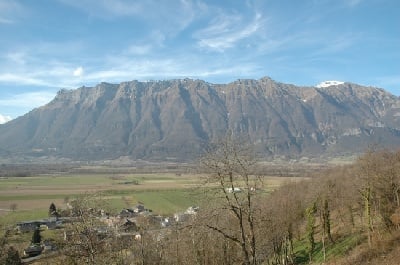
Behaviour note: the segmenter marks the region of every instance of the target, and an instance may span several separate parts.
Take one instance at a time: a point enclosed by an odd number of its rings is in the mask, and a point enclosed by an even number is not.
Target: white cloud
[[[47,91],[38,91],[36,92],[29,92],[20,94],[12,95],[12,96],[8,98],[4,98],[0,99],[0,106],[7,107],[17,107],[32,108],[30,109],[44,105],[51,101],[55,96],[55,93],[54,93]]]
[[[12,52],[5,54],[5,58],[10,61],[17,64],[22,65],[26,64],[26,54],[23,52],[20,51],[16,52]]]
[[[5,116],[0,114],[0,124],[3,124],[11,120],[13,119],[9,116]]]
[[[261,27],[263,22],[262,15],[257,13],[251,22],[246,25],[243,21],[243,17],[237,14],[231,15],[222,14],[218,18],[214,19],[210,25],[206,29],[201,30],[194,34],[194,38],[198,39],[199,46],[219,51],[224,51],[225,49],[233,47],[237,42],[241,40],[249,37],[256,33]]]
[[[84,68],[80,66],[76,68],[73,72],[73,76],[77,77],[81,77],[82,76],[84,71],[83,69]]]
[[[114,20],[122,18],[131,20],[136,24],[140,24],[143,29],[147,28],[147,32],[151,32],[156,29],[162,32],[166,36],[175,36],[190,25],[197,17],[201,16],[204,5],[201,1],[181,0],[168,1],[150,0],[143,1],[121,0],[106,1],[90,0],[58,0],[59,2],[81,10],[87,14],[90,18],[101,19],[107,21]]]
[[[39,78],[37,78],[23,74],[5,73],[0,73],[0,82],[11,83],[19,84],[20,85],[26,85],[45,86],[50,86],[47,82]]]
[[[45,60],[41,59],[35,54],[28,55],[26,52],[14,52],[0,56],[0,58],[4,59],[0,65],[0,84],[15,85],[25,85],[41,87],[51,87],[66,88],[75,87],[76,85],[80,85],[85,71],[83,67],[81,66],[73,68],[73,63],[51,60]],[[72,79],[71,76],[77,77]]]
[[[56,95],[56,91],[52,92],[49,90],[47,91],[43,91],[29,92],[11,95],[3,94],[0,100],[0,109],[2,113],[6,113],[11,116],[2,115],[5,120],[11,118],[15,118],[20,116],[32,110],[32,109],[40,107],[50,102]]]
[[[84,82],[89,83],[97,83],[102,81],[111,82],[116,82],[127,81],[135,79],[143,80],[154,79],[165,79],[191,77],[192,78],[207,78],[211,79],[218,78],[225,76],[233,75],[238,78],[245,76],[249,76],[254,72],[259,70],[255,64],[244,61],[236,64],[227,64],[218,60],[209,60],[209,58],[201,57],[194,55],[183,54],[174,57],[173,59],[169,58],[147,59],[138,59],[132,60],[126,57],[112,57],[106,65],[113,66],[108,69],[104,69],[94,70],[85,74]]]

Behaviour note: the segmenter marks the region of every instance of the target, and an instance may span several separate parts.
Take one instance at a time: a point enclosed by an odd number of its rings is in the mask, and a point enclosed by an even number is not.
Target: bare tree
[[[72,210],[74,221],[67,226],[65,230],[65,245],[62,253],[75,263],[98,264],[108,264],[106,258],[110,258],[106,254],[109,250],[112,235],[104,228],[104,224],[100,222],[99,218],[106,205],[105,201],[102,199],[101,194],[96,193],[94,194],[86,194],[71,202],[73,208]]]
[[[7,238],[10,230],[6,229],[1,223],[0,225],[0,264],[14,265],[18,265],[22,264],[19,254],[18,250],[13,246],[8,244],[9,243]]]
[[[306,205],[305,202],[305,194],[307,194],[307,183],[301,183],[301,186],[297,183],[289,183],[282,186],[263,199],[261,214],[262,222],[258,227],[258,231],[257,233],[260,238],[259,241],[263,250],[263,254],[269,259],[270,264],[293,264],[295,256],[294,249],[294,240],[295,234],[300,234],[300,227],[303,226],[303,218]]]
[[[208,175],[207,181],[209,192],[209,205],[208,212],[203,214],[206,218],[204,225],[209,229],[223,236],[226,240],[239,246],[242,263],[248,265],[253,264],[257,264],[257,244],[255,228],[256,220],[256,204],[254,198],[258,193],[260,186],[260,177],[253,174],[252,169],[255,165],[255,160],[250,148],[236,140],[229,137],[213,146],[200,162]]]

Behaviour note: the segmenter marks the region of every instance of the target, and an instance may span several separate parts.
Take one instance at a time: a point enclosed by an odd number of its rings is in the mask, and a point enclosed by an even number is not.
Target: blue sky
[[[91,86],[103,81],[114,83],[132,80],[160,80],[186,77],[204,80],[213,83],[228,83],[240,78],[258,79],[266,75],[280,82],[311,86],[326,80],[339,80],[380,87],[400,96],[400,1],[394,0],[161,0],[0,0],[0,123],[10,118],[15,118],[50,101],[61,88],[76,88],[83,85]]]

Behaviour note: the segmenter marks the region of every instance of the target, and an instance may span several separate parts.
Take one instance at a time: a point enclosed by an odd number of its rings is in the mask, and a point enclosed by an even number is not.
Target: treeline
[[[53,174],[66,173],[71,171],[78,166],[71,164],[66,163],[62,164],[41,164],[0,164],[0,177],[27,177],[36,175],[41,174]]]

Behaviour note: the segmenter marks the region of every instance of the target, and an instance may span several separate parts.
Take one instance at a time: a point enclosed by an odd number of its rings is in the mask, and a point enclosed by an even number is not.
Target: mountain
[[[294,158],[303,156],[314,157],[349,155],[365,151],[367,147],[376,144],[381,147],[400,147],[400,99],[382,89],[341,82],[317,87],[302,87],[280,83],[266,77],[258,80],[240,80],[227,84],[212,84],[199,80],[188,79],[144,82],[134,81],[117,84],[102,83],[94,87],[83,87],[73,90],[61,90],[51,102],[5,124],[0,125],[0,156],[47,156],[62,157],[77,160],[94,160],[113,159],[123,156],[127,156],[133,159],[182,161],[197,158],[208,143],[220,139],[228,132],[246,138],[254,144],[258,153],[265,157],[275,157]]]

